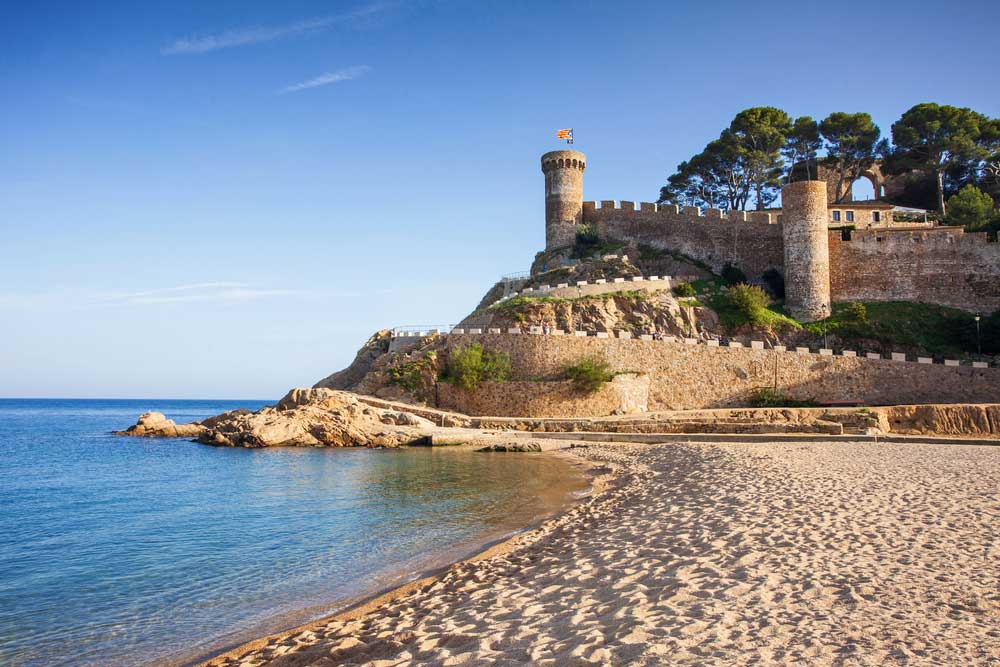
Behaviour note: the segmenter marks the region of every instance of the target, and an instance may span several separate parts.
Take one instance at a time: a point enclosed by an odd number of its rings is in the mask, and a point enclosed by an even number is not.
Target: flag
[[[557,139],[562,140],[567,140],[568,143],[573,144],[573,128],[568,128],[566,129],[561,129],[557,131]]]

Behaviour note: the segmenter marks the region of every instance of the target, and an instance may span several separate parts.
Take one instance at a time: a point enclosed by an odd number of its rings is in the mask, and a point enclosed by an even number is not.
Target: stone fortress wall
[[[960,228],[939,227],[926,229],[856,230],[845,239],[840,231],[828,231],[828,264],[830,301],[864,300],[876,301],[901,300],[943,305],[986,314],[1000,308],[1000,243],[990,242],[986,233],[966,233]],[[640,243],[661,250],[685,255],[708,265],[717,273],[729,262],[743,271],[754,281],[770,268],[786,273],[785,220],[793,213],[786,207],[784,212],[728,211],[629,201],[601,200],[579,202],[579,222],[590,225],[606,240]],[[572,150],[575,157],[568,163],[573,187],[562,195],[557,210],[576,212],[578,208],[564,201],[582,191],[584,154]],[[573,243],[569,221],[546,217],[546,227],[557,226],[556,233],[547,231],[548,251]],[[542,157],[548,185],[552,171],[560,171],[559,163],[548,157],[565,151],[558,151]],[[547,189],[546,208],[548,214],[550,197]]]
[[[517,391],[504,391],[504,383],[476,398],[473,392],[448,392],[445,407],[478,415],[564,416],[574,395],[564,382],[527,382],[539,378],[559,378],[565,367],[587,357],[602,358],[627,379],[588,399],[587,410],[597,409],[606,414],[626,406],[653,411],[747,406],[756,390],[777,385],[778,390],[793,397],[829,403],[855,403],[871,405],[892,405],[931,403],[995,402],[1000,393],[1000,370],[979,361],[967,366],[951,360],[939,365],[928,358],[909,360],[900,353],[887,360],[878,355],[862,356],[846,351],[768,348],[761,342],[727,346],[690,339],[657,340],[607,335],[589,336],[581,332],[555,332],[551,335],[490,333],[468,330],[447,336],[448,348],[476,343],[510,356]]]
[[[1000,308],[1000,244],[988,240],[986,233],[966,233],[960,228],[939,228],[931,230],[857,230],[851,233],[850,240],[843,240],[840,234],[830,233],[831,290],[835,301],[863,300],[868,301],[901,300],[938,304],[988,314]]]

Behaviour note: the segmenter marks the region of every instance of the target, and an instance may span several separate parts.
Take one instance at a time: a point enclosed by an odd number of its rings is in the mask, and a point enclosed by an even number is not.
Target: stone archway
[[[881,169],[880,162],[876,162],[872,167],[861,173],[860,177],[868,180],[872,186],[874,194],[874,199],[880,199],[884,197],[885,193],[885,179]],[[852,182],[851,187],[854,187]],[[851,196],[853,200],[853,193]]]

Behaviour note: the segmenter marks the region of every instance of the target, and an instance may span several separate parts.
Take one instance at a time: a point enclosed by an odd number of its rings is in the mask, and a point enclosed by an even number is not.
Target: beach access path
[[[1000,446],[811,441],[807,442],[664,444],[594,444],[569,451],[612,471],[607,487],[573,509],[514,539],[488,558],[459,564],[389,602],[250,645],[206,663],[219,666],[450,665],[1000,665]]]

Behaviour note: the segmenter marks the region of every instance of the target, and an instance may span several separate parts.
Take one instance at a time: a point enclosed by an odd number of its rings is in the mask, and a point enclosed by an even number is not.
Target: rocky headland
[[[427,440],[430,421],[411,413],[365,405],[352,393],[324,389],[293,389],[275,405],[265,407],[255,412],[240,410],[229,412],[201,421],[178,425],[160,413],[152,412],[140,416],[137,424],[124,431],[114,432],[118,435],[154,437],[176,437],[193,438],[205,444],[254,448],[280,446],[325,447],[361,446],[366,447],[391,447],[420,443]]]

